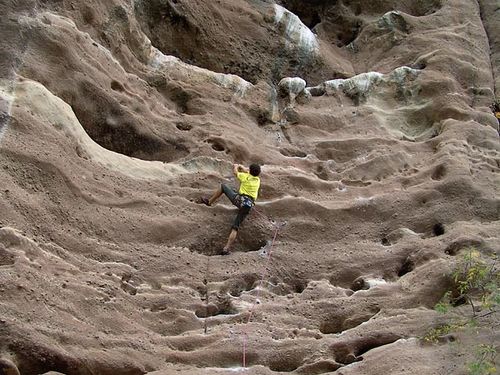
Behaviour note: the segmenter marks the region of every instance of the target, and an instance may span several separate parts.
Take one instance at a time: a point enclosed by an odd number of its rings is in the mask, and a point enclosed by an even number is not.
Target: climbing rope
[[[262,213],[254,207],[253,210],[261,216],[270,222],[274,228],[274,233],[273,238],[270,244],[269,249],[266,255],[266,262],[260,278],[260,282],[262,285],[266,278],[269,271],[269,267],[271,260],[272,250],[279,232],[284,225],[286,225],[286,221],[280,224],[274,220],[268,217]],[[259,288],[255,299],[249,311],[248,318],[245,323],[243,335],[242,363],[242,367],[246,369],[247,361],[247,349],[248,333],[247,326],[250,322],[254,314],[254,310],[256,305],[260,298],[260,293],[262,288]]]
[[[256,213],[263,218],[270,222],[273,228],[275,228],[279,227],[279,228],[283,227],[286,223],[287,222],[278,223],[273,219],[264,214],[254,206],[252,210],[252,211]]]
[[[266,262],[259,280],[262,285],[264,281],[267,278],[270,266],[273,247],[280,231],[286,224],[286,222],[279,223],[258,210],[254,206],[253,211],[270,223],[274,229],[273,237],[266,255]],[[248,332],[247,328],[254,314],[256,304],[260,300],[261,288],[258,288],[256,297],[249,311],[249,314],[245,324],[243,333],[242,367],[246,369],[247,361],[247,350]],[[208,331],[209,307],[209,299],[208,280],[210,269],[210,256],[207,257],[205,276],[203,283],[205,287],[204,295],[205,309],[204,332],[206,335]]]
[[[209,301],[208,278],[209,274],[210,258],[210,256],[207,256],[206,270],[206,274],[204,279],[203,282],[205,289],[204,293],[205,295],[205,310],[204,329],[204,333],[207,334],[208,329],[209,309],[208,307]]]

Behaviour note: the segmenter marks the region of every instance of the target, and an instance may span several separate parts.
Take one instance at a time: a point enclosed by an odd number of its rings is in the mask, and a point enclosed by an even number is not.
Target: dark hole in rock
[[[391,244],[391,242],[385,237],[384,236],[381,240],[381,244],[384,246],[390,246]]]
[[[442,6],[442,0],[428,0],[424,1],[414,1],[409,4],[413,5],[406,11],[410,14],[417,17],[429,15],[434,13],[438,11]]]
[[[111,86],[112,90],[123,92],[125,90],[123,85],[119,82],[114,80],[111,82]]]
[[[427,66],[427,62],[422,60],[423,61],[418,61],[411,65],[411,68],[419,70],[424,70]]]
[[[470,238],[464,237],[459,237],[459,238],[455,240],[447,246],[444,252],[449,255],[454,256],[455,256],[463,249],[475,247],[475,248],[479,248],[483,246],[483,241],[479,239]]]
[[[14,254],[11,253],[5,249],[4,245],[0,244],[0,266],[11,265],[13,265],[15,262],[15,258]]]
[[[79,121],[92,139],[104,148],[121,154],[146,160],[156,160],[168,162],[177,160],[189,154],[188,148],[176,140],[159,138],[142,120],[112,97],[104,90],[90,81],[79,82],[79,89],[68,97],[71,106]]]
[[[330,373],[336,371],[343,366],[331,360],[320,360],[313,363],[307,363],[298,368],[296,372],[299,374],[315,375],[316,374]]]
[[[224,146],[218,142],[215,141],[210,143],[212,143],[212,149],[213,149],[218,152],[221,152],[225,150]]]
[[[312,29],[321,22],[321,18],[318,12],[314,12],[309,23],[306,25],[311,29]]]
[[[296,279],[294,280],[289,282],[289,283],[292,287],[294,292],[297,293],[302,293],[306,288],[308,284],[308,281],[303,279]]]
[[[403,264],[402,265],[398,273],[398,276],[401,277],[415,269],[415,266],[414,261],[408,258],[407,258]]]
[[[451,305],[455,307],[462,305],[464,305],[468,303],[467,298],[459,293],[457,290],[455,293],[453,293],[450,301]],[[457,295],[456,297],[452,296],[456,294]]]
[[[250,115],[253,117],[259,126],[263,126],[264,125],[272,122],[272,116],[269,110],[267,109],[257,108],[253,108],[249,110]]]
[[[316,169],[315,175],[322,180],[327,181],[329,180],[329,175],[327,169],[325,169],[322,165],[318,165]]]
[[[245,252],[258,251],[264,247],[267,243],[266,233],[259,228],[251,226],[245,227],[246,224],[250,224],[245,221],[240,229],[237,239],[233,247],[232,252]],[[191,250],[203,254],[210,256],[220,256],[227,239],[227,237],[219,235],[214,231],[214,234],[209,236],[202,234],[193,240],[195,242],[182,244]],[[229,228],[237,213],[236,208],[232,214],[227,216],[226,220]]]
[[[434,225],[432,230],[434,235],[436,236],[440,236],[444,234],[445,232],[445,228],[443,224],[442,223],[438,223]]]
[[[136,295],[137,293],[137,288],[127,282],[122,282],[120,286],[122,290],[131,295]]]
[[[144,366],[137,364],[137,365],[129,361],[109,361],[107,357],[94,358],[83,361],[74,357],[56,346],[43,345],[23,340],[13,340],[8,346],[8,350],[15,355],[18,368],[20,373],[24,375],[32,375],[43,374],[51,371],[66,374],[118,374],[135,375],[144,374]]]
[[[456,337],[454,335],[448,334],[443,336],[438,337],[438,342],[441,344],[446,344],[451,343],[456,341]]]
[[[214,303],[210,301],[210,302],[204,305],[197,308],[195,312],[195,315],[200,318],[205,318],[213,316],[222,315],[233,315],[239,313],[232,304],[230,297],[226,295],[218,295],[216,296],[209,296],[209,299],[215,299]]]
[[[319,329],[321,333],[326,334],[332,334],[341,333],[343,330],[343,320],[342,320],[338,318],[333,318],[333,317],[321,323],[320,324]]]
[[[287,148],[282,148],[279,150],[281,154],[287,157],[298,157],[303,158],[307,156],[308,155],[304,152],[300,150]]]
[[[456,256],[458,252],[459,252],[461,248],[459,247],[453,246],[453,244],[451,244],[444,250],[445,254],[452,256]]]
[[[300,367],[302,360],[299,356],[284,356],[279,355],[275,356],[271,356],[269,366],[270,370],[277,372],[291,372],[295,370]]]
[[[168,308],[167,307],[166,305],[153,305],[155,306],[151,307],[150,311],[154,313],[155,312],[159,312],[164,311]]]
[[[208,305],[198,307],[195,312],[195,315],[199,318],[205,318],[217,315],[219,310],[215,304],[206,304]]]
[[[364,289],[369,289],[369,286],[367,282],[366,284],[364,277],[360,276],[354,280],[350,289],[353,291],[356,291]]]
[[[313,87],[309,90],[311,95],[314,96],[322,96],[326,94],[326,90],[325,88],[321,86],[316,86],[318,87]]]
[[[258,125],[262,126],[263,125],[267,124],[269,121],[267,115],[263,114],[259,114],[257,117],[257,121]]]
[[[10,119],[10,115],[9,114],[5,112],[1,112],[0,115],[0,133],[2,132],[2,128],[8,123]]]
[[[170,98],[176,105],[176,109],[178,113],[187,113],[188,111],[188,104],[191,98],[189,94],[181,89],[176,89],[172,94]]]
[[[431,176],[432,179],[435,180],[441,180],[445,177],[446,173],[447,172],[445,167],[442,165],[440,165],[436,167]]]
[[[363,360],[363,357],[357,357],[355,353],[359,344],[359,340],[352,342],[339,342],[332,345],[331,349],[334,353],[335,361],[342,364],[342,365],[346,365]]]
[[[342,325],[342,332],[356,327],[369,320],[381,311],[378,307],[371,307],[366,311],[360,311],[357,313],[350,316],[345,319]]]
[[[84,6],[81,12],[83,20],[86,24],[92,24],[95,20],[96,16],[95,12],[90,6],[86,5],[87,6]]]
[[[300,19],[307,27],[311,29],[321,22],[321,17],[318,10],[321,10],[321,2],[316,1],[308,2],[293,0],[286,0],[282,2],[283,6],[293,13],[297,15]]]
[[[334,35],[336,40],[335,43],[337,47],[341,48],[350,44],[356,40],[360,33],[362,29],[362,22],[353,18],[343,16],[339,14],[336,18],[334,23],[330,22],[326,25],[326,29],[329,34]]]
[[[235,297],[239,297],[244,291],[249,291],[254,289],[255,284],[260,278],[259,274],[253,273],[247,273],[230,280],[226,281],[223,290],[228,290],[229,294]]]
[[[176,126],[176,128],[182,131],[190,131],[192,129],[192,125],[184,123],[177,123]]]
[[[391,344],[402,337],[391,333],[387,333],[385,334],[380,334],[373,337],[368,337],[365,339],[360,340],[358,346],[354,352],[357,357],[364,354],[370,350],[386,345]]]

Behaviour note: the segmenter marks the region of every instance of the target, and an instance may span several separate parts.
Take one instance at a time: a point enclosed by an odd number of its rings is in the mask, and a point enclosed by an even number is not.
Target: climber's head
[[[255,164],[251,164],[249,167],[250,174],[253,176],[260,176],[258,175],[262,172],[261,171],[260,165],[253,163]]]

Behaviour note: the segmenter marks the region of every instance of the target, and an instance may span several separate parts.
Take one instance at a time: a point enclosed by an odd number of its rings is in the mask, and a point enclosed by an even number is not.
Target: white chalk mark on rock
[[[313,54],[317,53],[319,49],[319,45],[315,35],[307,26],[303,24],[299,17],[282,6],[276,4],[274,5],[275,11],[275,23],[279,25],[284,23],[285,27],[285,36],[287,39],[287,47],[291,48],[295,47],[304,52],[309,54]]]
[[[186,169],[174,163],[167,164],[157,161],[146,161],[130,157],[105,149],[92,140],[85,131],[69,105],[53,94],[37,81],[24,80],[17,83],[15,95],[20,107],[29,110],[39,118],[37,125],[54,128],[75,143],[80,150],[83,157],[101,164],[110,169],[134,178],[145,179],[166,179],[181,173],[187,173]]]
[[[5,87],[0,85],[0,142],[1,142],[7,130],[10,120],[12,108],[13,103],[15,99],[14,95],[10,91],[9,86]]]
[[[174,56],[165,55],[152,45],[149,62],[150,66],[156,69],[163,70],[174,73],[181,78],[183,77],[188,78],[192,81],[211,82],[221,87],[232,90],[237,96],[242,97],[244,96],[249,88],[253,86],[251,83],[236,75],[230,74],[218,73],[186,63]]]

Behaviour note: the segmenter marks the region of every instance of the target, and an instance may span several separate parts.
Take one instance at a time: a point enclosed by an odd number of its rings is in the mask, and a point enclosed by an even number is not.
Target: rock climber
[[[233,188],[223,183],[213,194],[209,199],[205,197],[201,199],[202,203],[211,206],[219,199],[222,194],[225,194],[228,198],[238,209],[238,213],[233,223],[231,231],[227,242],[222,251],[221,255],[228,255],[237,236],[239,228],[242,223],[251,210],[254,205],[258,195],[260,186],[260,180],[259,176],[261,171],[260,165],[256,164],[252,164],[247,168],[238,164],[233,164],[233,173],[240,183],[238,194]]]

